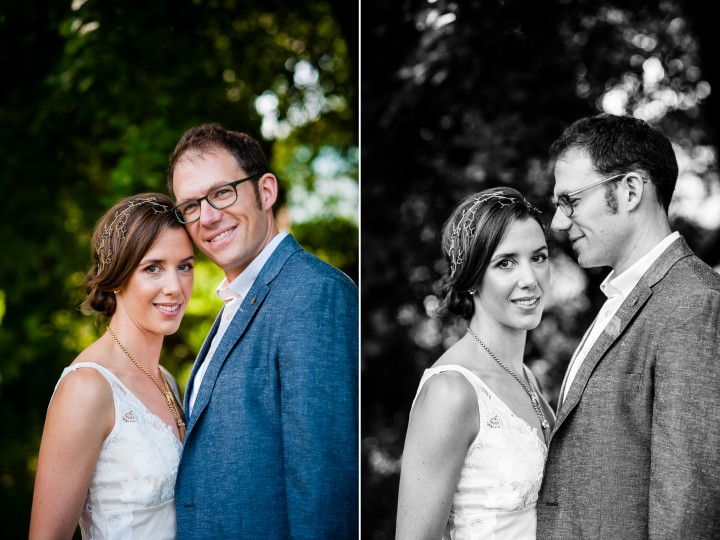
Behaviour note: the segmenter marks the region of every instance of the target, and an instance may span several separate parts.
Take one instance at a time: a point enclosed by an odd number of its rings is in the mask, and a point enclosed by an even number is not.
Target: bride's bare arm
[[[84,368],[67,374],[61,381],[48,410],[39,453],[33,500],[29,540],[70,539],[76,528],[103,442],[114,426],[114,408],[111,388],[103,376],[94,369]]]
[[[455,490],[469,446],[477,435],[479,427],[477,397],[474,389],[463,376],[454,371],[433,375],[423,386],[411,413],[402,460],[396,532],[396,540],[441,539],[449,515]]]

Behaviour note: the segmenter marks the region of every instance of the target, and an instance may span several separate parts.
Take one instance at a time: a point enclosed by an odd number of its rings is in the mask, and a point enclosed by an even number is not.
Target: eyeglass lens
[[[561,210],[567,217],[571,217],[573,213],[573,208],[572,204],[567,196],[564,195],[558,198],[557,205]]]
[[[227,207],[233,204],[237,198],[237,193],[236,188],[232,183],[218,187],[211,191],[204,197],[198,200],[187,202],[178,206],[176,210],[179,218],[185,223],[189,223],[199,219],[201,210],[201,202],[204,198],[213,207],[219,210]]]

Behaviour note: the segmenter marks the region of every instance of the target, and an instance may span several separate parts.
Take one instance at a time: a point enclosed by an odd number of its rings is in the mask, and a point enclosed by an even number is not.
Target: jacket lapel
[[[551,437],[557,432],[560,426],[578,404],[587,385],[591,375],[608,350],[625,331],[630,323],[652,294],[652,287],[665,277],[667,273],[679,260],[693,254],[682,237],[670,245],[654,263],[637,284],[608,323],[588,353],[579,369],[566,397],[563,401],[558,412],[555,425]]]
[[[197,420],[202,414],[210,399],[219,373],[228,356],[242,336],[269,292],[271,287],[271,283],[275,279],[286,262],[293,253],[302,249],[289,234],[277,247],[263,267],[227,329],[211,359],[202,381],[187,428],[187,436],[189,436]],[[203,348],[207,352],[206,346],[210,336]],[[235,361],[243,361],[240,357]],[[196,364],[193,373],[198,368]],[[213,330],[217,327],[217,322]]]
[[[558,412],[554,433],[578,403],[593,371],[610,347],[625,330],[629,323],[651,295],[651,289],[644,285],[641,281],[631,292],[603,330],[583,361]]]

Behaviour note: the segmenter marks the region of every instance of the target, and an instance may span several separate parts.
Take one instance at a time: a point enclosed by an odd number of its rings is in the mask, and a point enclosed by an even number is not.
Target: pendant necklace
[[[500,360],[480,339],[468,326],[467,330],[488,354],[503,368],[519,382],[530,398],[533,407],[542,427],[544,436],[546,430],[549,430],[550,426],[546,419],[541,407],[537,394],[532,386],[525,370],[523,370],[523,374],[527,383],[527,384],[511,369]]]
[[[151,380],[164,396],[170,410],[175,418],[181,442],[185,438],[186,426],[179,411],[177,403],[175,398],[164,375],[158,366],[158,374],[164,385],[165,389],[153,375],[134,359],[121,343],[109,326],[106,328],[120,348],[131,361],[137,367]]]

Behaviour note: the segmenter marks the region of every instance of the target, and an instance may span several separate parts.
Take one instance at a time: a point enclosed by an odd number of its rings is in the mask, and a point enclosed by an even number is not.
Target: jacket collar
[[[653,287],[661,281],[678,261],[693,254],[683,238],[679,236],[651,266],[632,290],[600,335],[584,360],[566,397],[563,401],[557,415],[555,426],[551,435],[551,439],[564,421],[579,403],[591,375],[610,347],[626,329],[635,316],[651,296]]]

